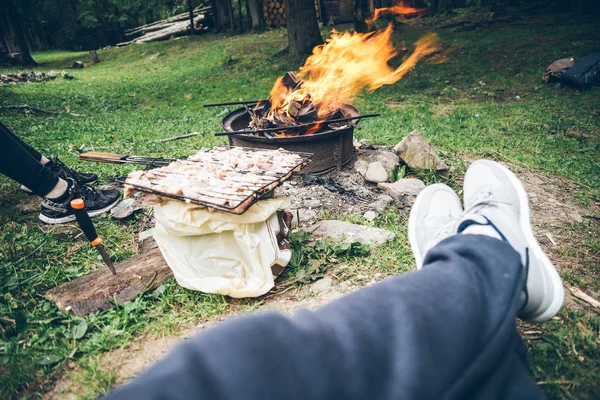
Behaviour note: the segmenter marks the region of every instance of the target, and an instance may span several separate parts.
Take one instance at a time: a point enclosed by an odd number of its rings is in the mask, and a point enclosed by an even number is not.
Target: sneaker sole
[[[526,191],[523,185],[516,175],[505,166],[496,162],[485,160],[478,160],[471,165],[482,164],[488,165],[492,169],[498,169],[503,172],[512,184],[518,194],[520,210],[520,226],[524,234],[527,245],[534,257],[538,260],[545,275],[550,281],[552,286],[553,298],[549,305],[543,309],[537,310],[524,317],[529,321],[537,323],[547,321],[559,312],[563,304],[564,298],[564,291],[561,278],[550,260],[540,246],[533,233],[530,217],[529,199]]]
[[[408,237],[412,252],[415,259],[417,269],[421,269],[422,267],[424,257],[420,252],[416,235],[417,225],[419,210],[422,206],[424,201],[428,196],[428,192],[433,191],[438,189],[442,189],[456,197],[457,201],[461,204],[460,199],[454,191],[446,185],[437,183],[426,187],[417,197],[411,209],[408,224]]]
[[[60,224],[75,221],[76,219],[75,215],[71,215],[59,218],[54,218],[48,217],[40,213],[39,218],[41,221],[47,224]],[[118,199],[108,206],[104,208],[87,212],[90,217],[94,217],[104,213],[108,211],[114,207],[119,203],[120,199]]]

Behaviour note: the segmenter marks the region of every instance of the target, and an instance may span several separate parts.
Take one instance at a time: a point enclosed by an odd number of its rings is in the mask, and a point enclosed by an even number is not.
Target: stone
[[[336,241],[342,241],[346,243],[350,243],[357,242],[369,245],[374,248],[382,245],[389,240],[395,238],[395,233],[383,229],[354,224],[337,220],[321,220],[311,227],[304,230],[311,233],[313,237],[320,238],[328,237]]]
[[[357,158],[354,165],[354,169],[364,177],[371,163],[378,162],[384,167],[388,176],[393,171],[396,169],[400,161],[399,157],[393,152],[386,150],[366,150],[358,153]]]
[[[317,208],[322,207],[322,200],[316,199],[307,199],[301,204],[304,206],[308,208]]]
[[[71,74],[65,71],[61,71],[61,76],[65,79],[69,80],[73,80],[74,78],[75,77]]]
[[[393,149],[410,169],[416,172],[420,172],[432,170],[439,171],[448,171],[449,167],[440,159],[432,147],[417,130],[414,130],[399,143]]]
[[[417,196],[426,186],[424,182],[415,178],[408,178],[404,179],[401,179],[393,183],[379,183],[378,187],[384,191],[396,201],[404,205],[409,206],[413,204]]]
[[[138,248],[140,253],[148,251],[158,247],[156,242],[153,237],[153,228],[140,232],[138,236]]]
[[[47,75],[49,79],[55,79],[58,75],[58,73],[56,71],[52,70],[50,71],[45,75]]]
[[[303,208],[292,211],[293,218],[292,223],[292,227],[304,226],[311,225],[316,221],[318,213],[315,210],[307,208]]]
[[[369,221],[372,221],[377,218],[377,213],[371,209],[363,214],[363,218],[364,218]]]
[[[378,212],[382,212],[389,204],[394,202],[394,198],[393,198],[387,194],[381,194],[377,199],[377,200],[369,204],[368,203],[368,207],[373,209]]]
[[[71,67],[73,69],[83,69],[84,67],[84,63],[81,61],[77,61],[73,63]]]
[[[136,199],[132,197],[133,198],[128,198],[122,201],[113,208],[110,211],[111,216],[116,219],[123,219],[127,218],[137,211],[142,209],[142,204],[141,200]]]
[[[364,177],[366,181],[374,183],[387,182],[389,174],[386,170],[382,163],[378,161],[369,164],[366,172]]]
[[[309,290],[314,293],[321,293],[328,292],[332,290],[333,281],[331,277],[327,276],[315,282],[311,285]]]

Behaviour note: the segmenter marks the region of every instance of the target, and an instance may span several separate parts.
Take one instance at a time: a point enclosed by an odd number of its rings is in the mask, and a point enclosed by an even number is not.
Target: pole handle
[[[91,219],[87,213],[85,209],[85,204],[83,199],[79,198],[71,201],[70,205],[74,212],[77,221],[80,227],[92,246],[96,246],[102,243],[102,238],[98,236],[94,226]]]

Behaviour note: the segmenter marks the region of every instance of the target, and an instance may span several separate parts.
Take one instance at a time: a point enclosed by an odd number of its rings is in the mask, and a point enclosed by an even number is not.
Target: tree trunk
[[[252,22],[252,29],[264,29],[264,20],[263,7],[262,0],[247,0],[248,7],[250,15]]]
[[[365,20],[370,17],[370,9],[369,0],[354,0],[353,4],[354,16],[354,27],[355,31],[363,33],[368,32],[369,28]]]
[[[236,27],[232,3],[232,0],[225,0],[226,6],[227,6],[227,10],[229,17],[231,29],[235,31]]]
[[[211,4],[213,12],[213,19],[214,31],[218,32],[227,30],[231,28],[231,23],[228,10],[226,3],[222,0],[211,0]]]
[[[321,36],[316,15],[314,0],[286,0],[285,3],[287,18],[288,44],[290,53],[293,57],[303,57],[310,54],[315,46],[322,44],[323,40]]]
[[[36,64],[31,56],[29,44],[25,35],[21,18],[19,14],[17,6],[10,1],[0,1],[0,62],[6,62],[13,65],[32,65]]]
[[[187,0],[189,14],[190,26],[190,34],[193,35],[195,34],[194,18],[194,14],[193,9],[192,0]]]
[[[239,31],[241,34],[244,30],[243,20],[242,5],[242,0],[237,0],[238,10],[238,17]]]

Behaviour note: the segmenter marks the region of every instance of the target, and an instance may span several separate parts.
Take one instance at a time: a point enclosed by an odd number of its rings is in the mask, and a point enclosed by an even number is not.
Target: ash
[[[332,172],[322,176],[317,176],[309,174],[297,175],[292,179],[283,183],[276,191],[277,195],[288,196],[292,202],[291,210],[294,216],[293,225],[308,226],[313,224],[324,217],[324,213],[330,217],[341,214],[357,214],[372,209],[381,192],[375,185],[367,183],[361,175],[352,168],[346,168],[345,170]]]

